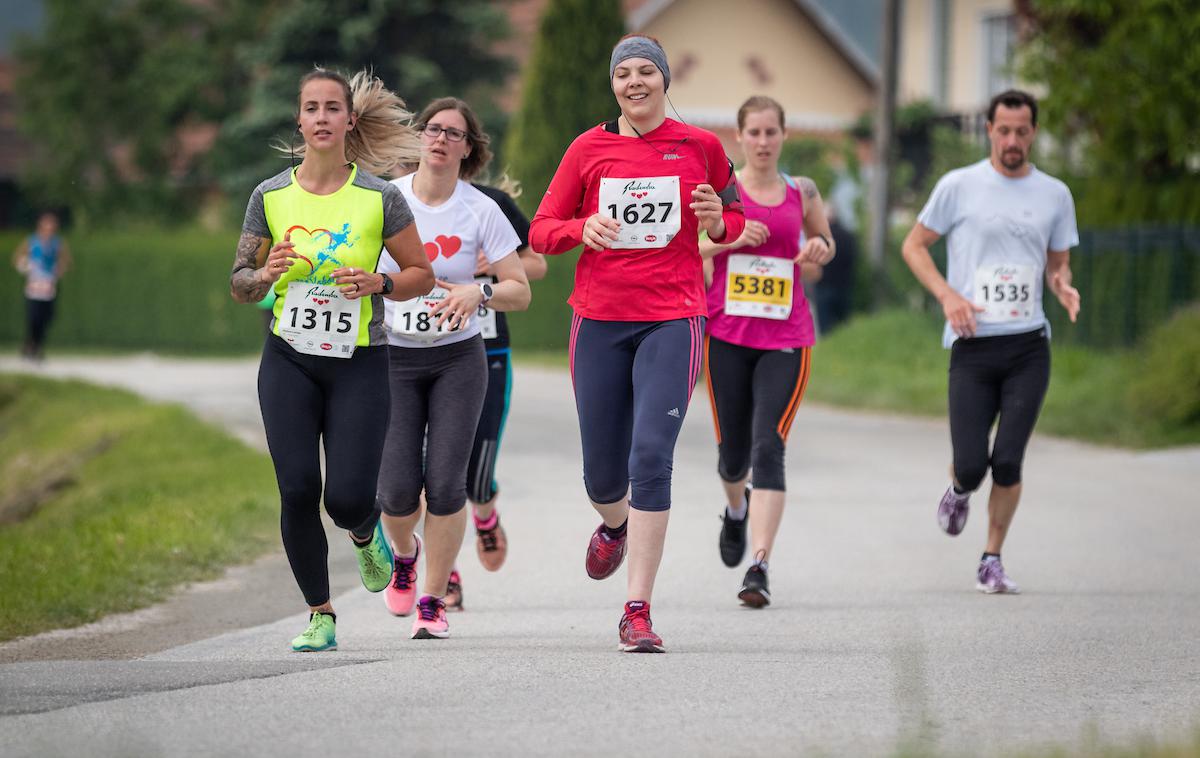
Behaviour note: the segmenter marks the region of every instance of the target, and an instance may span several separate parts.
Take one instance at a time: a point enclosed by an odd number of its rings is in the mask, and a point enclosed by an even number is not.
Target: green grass
[[[808,395],[812,400],[835,405],[934,416],[945,416],[948,354],[940,345],[941,321],[929,315],[904,311],[891,311],[857,318],[816,346]],[[1200,443],[1200,423],[1170,424],[1135,410],[1132,388],[1146,358],[1141,350],[1103,351],[1053,343],[1051,381],[1038,427],[1040,432],[1098,443],[1140,448]],[[1178,392],[1195,392],[1192,387],[1179,387]]]
[[[0,640],[90,622],[106,614],[132,610],[162,599],[179,584],[216,576],[224,566],[254,558],[278,541],[278,498],[269,459],[174,406],[148,404],[124,392],[69,382],[0,375],[0,512],[25,518],[0,526],[0,594],[7,608],[0,618]]]

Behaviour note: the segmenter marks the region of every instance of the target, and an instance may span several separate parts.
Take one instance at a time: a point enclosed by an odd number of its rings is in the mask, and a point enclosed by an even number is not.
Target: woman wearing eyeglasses
[[[387,305],[386,324],[389,329],[391,413],[378,489],[384,527],[394,551],[393,579],[384,596],[388,610],[399,617],[416,612],[412,630],[413,639],[449,637],[444,601],[451,572],[466,529],[466,470],[487,387],[487,361],[477,313],[481,304],[498,311],[525,310],[531,299],[530,289],[518,253],[520,239],[495,202],[468,183],[490,161],[489,138],[467,102],[449,96],[431,102],[418,117],[424,147],[416,172],[394,180],[413,212],[426,254],[433,267],[437,285],[429,295]],[[497,280],[495,284],[475,283],[477,254],[481,250]],[[415,535],[423,490],[426,503],[425,544]],[[416,562],[425,550],[425,576],[418,594]],[[391,262],[384,261],[380,271],[390,271]]]

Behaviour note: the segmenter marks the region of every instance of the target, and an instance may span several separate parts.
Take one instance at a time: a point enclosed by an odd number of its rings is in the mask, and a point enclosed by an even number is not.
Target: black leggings
[[[1050,351],[1045,329],[1021,334],[956,340],[951,349],[949,373],[949,413],[955,478],[962,489],[972,492],[979,487],[990,465],[994,484],[1006,487],[1020,483],[1023,458],[1048,386],[1050,371]],[[988,452],[989,432],[998,415],[999,419],[990,458]]]
[[[577,316],[573,318],[569,354],[581,434],[585,487],[592,502],[614,504],[630,494],[630,507],[646,511],[663,511],[670,508],[674,448],[701,365],[704,318],[700,316],[661,322],[627,322],[590,320]]]
[[[378,485],[378,499],[383,512],[391,516],[407,516],[417,511],[424,489],[428,513],[437,516],[449,516],[463,509],[466,499],[466,471],[475,429],[479,421],[487,380],[487,367],[483,339],[477,336],[453,344],[420,348],[390,347],[391,418]]]
[[[258,378],[259,401],[282,500],[281,527],[283,542],[293,573],[308,605],[317,606],[329,601],[329,588],[326,535],[320,517],[322,482],[319,446],[323,440],[326,468],[324,495],[325,509],[335,524],[361,540],[371,536],[379,517],[374,498],[388,419],[387,346],[359,347],[349,360],[299,354],[278,336],[270,335],[264,347]]]
[[[800,347],[784,350],[764,350],[746,347],[707,337],[705,345],[707,378],[718,444],[718,474],[726,482],[741,482],[751,470],[755,489],[786,491],[784,458],[787,437],[802,400],[810,372],[811,347]]]
[[[510,351],[507,347],[487,352],[488,370],[486,394],[467,468],[466,485],[468,498],[475,503],[488,503],[495,497],[498,491],[498,486],[495,480],[495,466],[507,416],[510,401],[512,372]]]
[[[26,298],[27,324],[26,351],[33,354],[40,354],[43,350],[47,332],[53,320],[55,311],[55,300],[38,300]]]

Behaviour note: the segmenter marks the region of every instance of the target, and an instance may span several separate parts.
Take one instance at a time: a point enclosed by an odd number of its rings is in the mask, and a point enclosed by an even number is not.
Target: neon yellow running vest
[[[353,267],[372,272],[376,270],[383,245],[384,210],[381,192],[357,182],[358,167],[354,164],[345,185],[330,195],[316,195],[305,191],[296,180],[293,168],[290,183],[263,193],[264,211],[273,242],[282,242],[289,233],[298,259],[273,287],[275,293],[273,334],[279,335],[279,323],[289,283],[296,281],[322,285],[335,285],[331,272],[341,267]],[[375,312],[375,296],[359,298],[360,316],[356,346],[370,345],[370,328]]]

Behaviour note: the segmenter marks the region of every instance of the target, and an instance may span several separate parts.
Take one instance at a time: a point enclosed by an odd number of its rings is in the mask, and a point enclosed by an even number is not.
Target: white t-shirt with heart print
[[[519,237],[496,203],[469,183],[459,180],[450,199],[438,206],[427,206],[414,195],[412,188],[414,173],[392,181],[401,191],[414,215],[418,232],[437,279],[457,284],[474,282],[478,252],[482,251],[490,265],[515,252],[520,246]],[[424,331],[422,339],[415,339],[398,332],[415,331],[416,322],[412,317],[418,310],[411,301],[402,305],[385,298],[385,315],[389,344],[401,347],[428,347],[450,344],[469,339],[480,332],[479,319],[472,317],[466,329],[445,333],[443,337],[433,331]],[[389,256],[382,255],[378,271],[393,274],[401,269]],[[435,288],[434,297],[421,304],[422,309],[438,299],[439,290]]]

